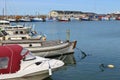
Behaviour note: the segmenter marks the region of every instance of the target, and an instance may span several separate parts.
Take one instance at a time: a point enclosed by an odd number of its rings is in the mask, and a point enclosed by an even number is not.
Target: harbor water
[[[66,40],[66,30],[70,30],[70,41],[77,40],[77,45],[75,51],[75,52],[72,56],[74,57],[75,61],[75,63],[67,64],[65,65],[57,71],[55,71],[51,77],[44,80],[119,80],[120,78],[120,21],[79,21],[71,22],[32,22],[28,22],[25,24],[31,24],[35,25],[34,29],[37,30],[38,33],[45,33],[46,37],[47,35],[47,40],[55,40],[57,39]],[[30,77],[32,78],[26,78],[16,79],[19,80],[39,80],[39,75],[35,76]],[[107,67],[108,65],[112,65],[114,66],[113,68]],[[21,23],[19,24],[23,24],[25,23]]]

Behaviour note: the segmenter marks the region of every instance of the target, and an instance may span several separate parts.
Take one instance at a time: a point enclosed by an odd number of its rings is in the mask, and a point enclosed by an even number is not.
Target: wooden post
[[[70,29],[66,30],[66,40],[69,41],[70,39]]]

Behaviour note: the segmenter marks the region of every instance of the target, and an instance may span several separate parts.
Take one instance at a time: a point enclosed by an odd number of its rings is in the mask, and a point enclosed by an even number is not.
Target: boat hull
[[[40,78],[39,79],[41,80],[50,76],[51,76],[53,71],[57,70],[65,64],[62,62],[63,61],[52,59],[51,60],[49,59],[41,58],[37,56],[36,57],[34,61],[33,59],[31,63],[31,61],[27,61],[26,63],[26,61],[22,61],[21,64],[22,65],[20,70],[19,71],[15,73],[3,74],[0,75],[0,79],[12,79],[10,80],[17,79],[18,80],[18,78],[27,78],[37,75],[39,75]],[[49,71],[49,70],[49,66],[51,70],[51,75]],[[35,63],[38,62],[43,62],[39,64],[37,64]]]
[[[41,41],[43,42],[37,41],[27,41],[21,42],[23,41],[19,42],[21,41],[14,41],[2,42],[3,44],[1,45],[6,44],[15,44],[16,43],[26,48],[36,55],[38,56],[45,57],[51,57],[67,54],[74,53],[74,49],[76,46],[76,42],[78,41],[74,41],[70,42],[70,41],[63,42],[59,40],[55,41]]]
[[[36,73],[24,76],[25,77],[17,78],[13,78],[8,80],[22,80],[26,79],[30,80],[28,79],[32,80],[36,79],[36,76],[39,76],[37,78],[40,80],[42,80],[48,77],[49,77],[48,71],[47,73],[40,74],[40,72],[36,72]]]
[[[74,53],[74,49],[73,48],[74,42],[72,43],[68,43],[70,42],[56,46],[52,47],[40,48],[36,49],[38,48],[35,49],[31,48],[26,48],[28,49],[33,53],[38,56],[47,57],[53,57],[67,54]]]

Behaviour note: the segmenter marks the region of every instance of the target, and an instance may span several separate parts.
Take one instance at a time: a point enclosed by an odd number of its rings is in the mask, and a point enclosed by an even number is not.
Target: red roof
[[[1,74],[10,73],[14,73],[20,69],[20,63],[22,58],[21,53],[21,52],[23,48],[21,46],[17,45],[3,45],[5,46],[0,46],[0,58],[8,58],[8,63],[7,68],[0,68],[0,74],[3,73]]]

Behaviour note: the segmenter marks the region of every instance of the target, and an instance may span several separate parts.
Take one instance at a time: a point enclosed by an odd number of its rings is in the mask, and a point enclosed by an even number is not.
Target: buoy
[[[108,68],[114,68],[115,66],[111,64],[107,65]]]

